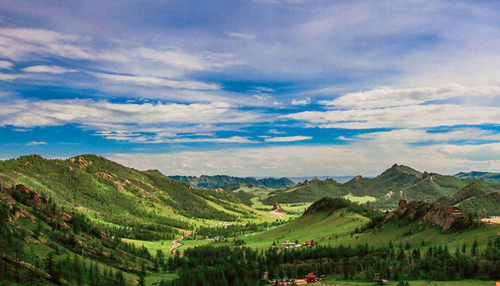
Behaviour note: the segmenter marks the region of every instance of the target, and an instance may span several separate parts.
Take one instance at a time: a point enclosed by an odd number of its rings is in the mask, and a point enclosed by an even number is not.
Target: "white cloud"
[[[421,171],[425,170],[445,174],[453,174],[460,171],[477,170],[486,170],[500,173],[500,143],[494,143],[479,145],[457,145],[447,144],[427,146],[410,146],[396,142],[390,145],[364,141],[345,145],[324,146],[288,146],[257,148],[239,148],[208,151],[190,151],[175,153],[147,154],[112,154],[107,157],[126,165],[141,169],[149,169],[156,168],[168,175],[178,174],[189,175],[214,174],[225,174],[237,176],[279,176],[356,175],[372,176],[377,175],[395,163],[407,165]]]
[[[11,69],[13,65],[13,63],[8,61],[0,61],[0,69]]]
[[[266,137],[265,142],[294,142],[298,141],[309,140],[313,138],[314,137],[308,136],[288,136],[286,137],[277,137],[267,138]]]
[[[278,134],[276,135],[281,134],[286,134],[286,132],[280,131],[279,131],[276,129],[271,129],[267,131],[267,133],[272,134]]]
[[[45,145],[48,143],[44,142],[33,141],[33,142],[26,143],[25,145],[30,146]]]
[[[124,75],[111,74],[99,73],[93,73],[97,76],[114,82],[121,82],[128,83],[136,85],[149,86],[161,86],[175,88],[183,89],[204,90],[215,90],[220,89],[220,85],[193,81],[183,81],[171,80],[162,78]]]
[[[307,105],[311,102],[311,98],[307,97],[305,99],[301,100],[299,100],[293,99],[291,103],[293,105]]]
[[[121,130],[119,131],[101,131],[97,133],[102,136],[103,136],[107,139],[121,141],[125,141],[135,143],[149,144],[172,143],[257,143],[257,141],[253,141],[246,137],[237,136],[233,136],[225,138],[221,138],[213,137],[212,138],[203,136],[203,134],[195,134],[195,136],[185,137],[178,136],[178,135],[166,132],[160,132],[153,135],[144,135],[138,132],[130,132]]]
[[[186,70],[199,71],[210,70],[223,67],[239,63],[233,59],[231,54],[212,53],[206,52],[195,54],[188,53],[180,49],[172,50],[164,50],[141,47],[133,51],[131,55],[135,55],[139,59],[161,63],[170,66]]]
[[[500,96],[500,87],[496,86],[471,86],[473,87],[455,84],[446,86],[434,87],[400,88],[386,87],[382,87],[366,91],[345,94],[333,100],[324,100],[319,102],[320,104],[342,108],[368,108],[391,107],[420,104],[431,101],[438,100],[449,99],[454,97],[467,96]]]
[[[438,105],[435,104],[431,105],[420,105],[396,107],[392,108],[368,109],[338,110],[322,111],[309,111],[281,116],[281,117],[309,122],[313,126],[318,126],[324,128],[337,128],[358,129],[381,128],[419,128],[443,126],[466,125],[500,124],[500,107],[466,106],[448,104]]]
[[[73,69],[68,69],[58,66],[52,66],[38,65],[36,66],[32,66],[22,69],[22,71],[27,72],[42,73],[46,73],[59,74],[73,72],[77,72],[77,70]]]
[[[32,102],[28,101],[17,101],[6,103],[0,111],[0,125],[11,125],[22,127],[61,125],[71,123],[78,123],[90,126],[100,126],[104,124],[156,124],[175,123],[198,124],[225,123],[235,123],[256,122],[264,120],[259,114],[253,112],[236,110],[229,103],[219,102],[204,104],[160,104],[145,103],[141,104],[126,104],[110,103],[105,101],[83,100],[52,100]]]
[[[227,32],[227,36],[228,35],[232,37],[246,40],[250,40],[254,38],[254,36],[249,34],[233,32]]]
[[[446,131],[429,131],[418,129],[403,129],[380,132],[366,133],[361,135],[355,136],[355,139],[369,140],[376,143],[390,145],[395,142],[408,144],[411,143],[434,142],[434,144],[438,143],[458,141],[467,143],[478,142],[496,141],[500,142],[500,133],[489,130],[484,130],[477,128],[457,128]]]
[[[16,60],[22,60],[31,57],[32,54],[55,55],[71,59],[96,59],[98,55],[88,51],[85,47],[86,45],[86,38],[75,36],[48,30],[32,28],[2,28],[0,31],[0,53],[5,57]]]
[[[15,74],[8,74],[0,73],[0,80],[9,81],[11,81],[19,78],[23,78],[27,77],[25,75]]]

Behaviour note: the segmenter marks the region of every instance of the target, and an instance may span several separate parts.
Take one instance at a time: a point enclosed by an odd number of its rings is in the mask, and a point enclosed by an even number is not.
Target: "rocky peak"
[[[418,219],[422,219],[427,222],[440,226],[445,233],[472,227],[473,222],[470,216],[461,212],[459,208],[452,206],[440,205],[419,201],[412,201],[408,203],[404,203],[407,201],[400,200],[398,209],[395,210],[386,214],[383,223],[393,220],[398,220],[406,218],[410,221],[413,221]]]

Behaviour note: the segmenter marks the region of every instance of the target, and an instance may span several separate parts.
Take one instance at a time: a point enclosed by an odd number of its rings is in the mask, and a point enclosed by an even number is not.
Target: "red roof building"
[[[310,273],[306,275],[306,282],[309,283],[314,283],[316,280],[316,278],[314,274],[312,273]]]

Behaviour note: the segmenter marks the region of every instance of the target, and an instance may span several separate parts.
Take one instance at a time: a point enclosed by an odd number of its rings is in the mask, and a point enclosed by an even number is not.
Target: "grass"
[[[474,229],[470,229],[448,233],[443,233],[440,227],[427,224],[419,225],[417,221],[408,224],[402,221],[393,221],[384,225],[383,229],[376,234],[372,232],[354,235],[353,237],[347,236],[339,237],[337,241],[332,241],[331,244],[334,245],[346,244],[351,245],[360,244],[379,245],[382,243],[386,244],[391,240],[396,247],[401,241],[403,244],[410,243],[412,248],[420,246],[423,240],[425,243],[425,247],[431,245],[447,245],[451,253],[457,248],[461,248],[464,243],[470,248],[474,240],[477,240],[480,249],[485,248],[488,240],[497,237],[500,232],[500,225],[487,225]],[[404,235],[412,228],[415,232],[411,235]],[[419,231],[421,225],[423,229]]]
[[[122,242],[123,241],[127,243],[132,243],[137,247],[141,247],[143,246],[147,248],[150,253],[154,256],[156,255],[157,251],[157,250],[161,250],[167,258],[168,257],[172,255],[170,251],[169,252],[169,247],[173,245],[171,240],[170,240],[149,241],[130,239],[122,238]]]
[[[176,249],[179,250],[184,250],[188,248],[199,246],[203,246],[212,243],[212,241],[198,240],[182,240],[181,243],[184,244],[180,247]]]
[[[328,238],[336,235],[341,236],[345,236],[349,234],[356,228],[370,221],[361,215],[340,210],[335,212],[317,212],[297,219],[291,222],[273,229],[259,233],[247,235],[242,237],[248,246],[263,249],[268,248],[272,245],[273,241],[281,241],[286,240],[303,242],[309,240],[313,240],[320,243],[324,242]]]
[[[376,201],[377,200],[375,197],[366,195],[367,196],[355,196],[351,194],[353,193],[348,193],[350,194],[344,196],[342,197],[348,199],[351,201],[361,203],[363,204],[364,203],[372,201]]]

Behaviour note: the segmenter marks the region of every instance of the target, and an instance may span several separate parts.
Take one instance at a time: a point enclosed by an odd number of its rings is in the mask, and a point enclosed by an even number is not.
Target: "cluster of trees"
[[[112,233],[121,229],[96,224],[81,214],[71,213],[71,219],[65,222],[67,226],[62,231],[58,228],[62,216],[70,214],[52,201],[46,206],[32,208],[22,203],[29,203],[22,194],[14,192],[13,197],[20,200],[15,202],[7,198],[0,199],[0,280],[32,284],[38,281],[47,280],[57,283],[65,281],[71,285],[126,285],[123,271],[136,273],[141,276],[140,264],[146,265],[150,268],[156,263],[154,258],[144,246],[138,247],[131,243],[125,243],[117,236]],[[33,214],[36,222],[32,223],[29,219],[10,221],[21,208],[28,210]],[[47,255],[40,253],[40,246],[46,251],[48,246],[53,250]],[[39,240],[38,243],[30,242],[34,239]]]
[[[278,251],[272,248],[261,252],[245,247],[199,247],[186,250],[183,257],[170,258],[167,262],[167,269],[179,272],[179,279],[173,281],[171,285],[208,285],[207,280],[212,285],[251,285],[261,282],[266,272],[269,279],[298,278],[303,277],[308,273],[341,275],[345,279],[351,279],[373,281],[376,273],[380,273],[381,278],[394,281],[407,280],[444,280],[483,279],[498,280],[500,276],[500,237],[489,241],[486,249],[480,251],[476,241],[470,246],[464,245],[452,252],[445,246],[426,246],[424,242],[418,245],[402,244],[395,246],[390,242],[385,246],[378,247],[366,245],[332,247],[328,246],[317,246],[313,247]]]

